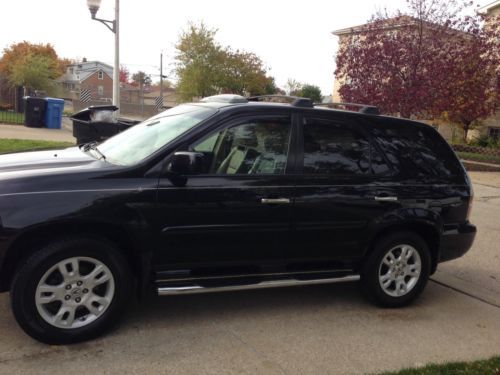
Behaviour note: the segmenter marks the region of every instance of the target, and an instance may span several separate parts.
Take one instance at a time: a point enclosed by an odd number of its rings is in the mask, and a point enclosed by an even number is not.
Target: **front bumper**
[[[441,238],[440,247],[440,253],[439,262],[443,262],[461,257],[471,248],[476,235],[477,230],[476,226],[468,222],[455,229],[444,232]]]

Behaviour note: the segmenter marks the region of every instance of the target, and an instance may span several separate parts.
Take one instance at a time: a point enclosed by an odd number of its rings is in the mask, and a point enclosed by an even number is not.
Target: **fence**
[[[133,118],[141,119],[145,119],[151,117],[155,115],[159,112],[155,105],[146,105],[126,103],[122,102],[120,106],[120,116],[129,116]],[[108,105],[112,103],[97,101],[84,102],[80,100],[73,100],[73,109],[75,113],[83,109],[92,105]]]
[[[0,110],[0,124],[24,124],[24,114],[15,112],[16,111],[8,110],[6,111]]]

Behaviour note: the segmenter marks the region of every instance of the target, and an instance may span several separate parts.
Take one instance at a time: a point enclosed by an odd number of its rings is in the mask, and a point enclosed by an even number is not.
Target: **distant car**
[[[0,156],[0,289],[10,292],[14,315],[21,327],[34,339],[53,344],[71,343],[95,337],[119,319],[128,300],[152,290],[159,296],[352,281],[359,280],[368,297],[379,305],[391,307],[407,305],[419,295],[439,263],[462,256],[471,247],[477,230],[468,220],[473,197],[470,178],[449,146],[432,127],[412,121],[378,115],[376,107],[362,107],[360,112],[322,108],[305,99],[293,99],[292,104],[268,103],[259,99],[225,95],[208,98],[199,103],[179,105],[100,143],[92,143],[63,150],[13,154]]]

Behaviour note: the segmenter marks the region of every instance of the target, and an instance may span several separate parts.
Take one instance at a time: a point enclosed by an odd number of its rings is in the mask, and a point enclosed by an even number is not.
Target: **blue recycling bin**
[[[64,108],[64,100],[56,98],[46,98],[47,106],[46,104],[45,121],[45,127],[53,129],[61,129],[62,120],[62,116]]]

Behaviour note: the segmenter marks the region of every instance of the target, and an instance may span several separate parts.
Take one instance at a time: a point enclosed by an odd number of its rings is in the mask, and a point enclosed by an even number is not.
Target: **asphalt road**
[[[315,374],[370,373],[435,362],[478,359],[500,354],[500,304],[496,304],[500,295],[500,189],[476,184],[476,198],[471,219],[479,226],[479,235],[473,249],[461,259],[441,265],[439,273],[434,277],[439,283],[431,281],[421,298],[411,307],[393,310],[374,307],[363,298],[356,283],[215,294],[171,297],[132,304],[125,314],[120,327],[104,337],[87,343],[69,346],[48,346],[33,341],[18,328],[10,312],[8,294],[0,295],[0,374],[76,374],[83,373],[134,374],[138,373],[187,374]]]

